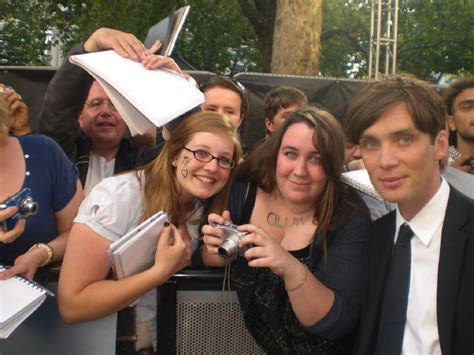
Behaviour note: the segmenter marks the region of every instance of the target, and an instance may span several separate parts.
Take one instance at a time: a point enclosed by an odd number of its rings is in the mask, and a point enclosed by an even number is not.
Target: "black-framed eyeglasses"
[[[214,159],[216,159],[218,163],[219,166],[225,169],[231,169],[235,166],[235,162],[231,159],[223,156],[217,157],[210,153],[205,150],[201,149],[196,150],[192,150],[186,147],[182,148],[192,153],[197,160],[206,163],[210,162]]]

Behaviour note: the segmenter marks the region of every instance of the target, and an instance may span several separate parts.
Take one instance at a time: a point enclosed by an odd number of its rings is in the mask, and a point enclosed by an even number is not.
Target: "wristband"
[[[38,266],[41,267],[48,265],[52,260],[54,255],[53,249],[47,244],[43,243],[36,243],[27,251],[29,251],[33,250],[37,248],[44,249],[47,253],[48,257],[47,258],[43,263]]]
[[[304,285],[307,279],[308,272],[308,268],[306,264],[304,264],[305,268],[305,272],[304,277],[301,283],[294,287],[293,288],[289,288],[285,286],[285,288],[287,292],[291,292],[295,291],[300,288]]]

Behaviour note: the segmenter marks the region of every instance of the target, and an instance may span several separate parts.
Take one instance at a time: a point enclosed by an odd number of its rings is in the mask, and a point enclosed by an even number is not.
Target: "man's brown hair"
[[[347,113],[345,130],[349,138],[353,143],[358,144],[360,138],[364,131],[374,124],[389,108],[401,103],[405,104],[416,128],[422,132],[429,134],[433,142],[440,131],[446,128],[446,122],[447,116],[446,107],[442,99],[432,86],[427,83],[412,76],[399,76],[389,77],[381,80],[372,82],[359,93],[351,102]]]
[[[452,115],[454,111],[454,102],[457,96],[463,91],[467,89],[474,88],[474,77],[463,77],[458,79],[449,85],[444,95],[445,101],[447,107],[448,115]]]
[[[308,100],[305,94],[300,90],[294,87],[290,86],[280,86],[271,90],[265,95],[263,103],[265,115],[265,117],[271,120],[277,113],[280,108],[286,108],[296,104],[301,107],[308,105]]]

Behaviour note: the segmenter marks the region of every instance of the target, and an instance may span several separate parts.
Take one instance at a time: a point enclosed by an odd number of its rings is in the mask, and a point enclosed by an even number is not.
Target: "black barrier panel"
[[[366,83],[365,81],[328,78],[252,73],[239,73],[234,77],[245,86],[249,101],[249,115],[246,123],[240,130],[247,148],[265,136],[263,104],[263,98],[268,91],[275,87],[283,85],[290,85],[301,89],[308,97],[310,103],[319,105],[327,109],[342,121],[347,107],[351,99]],[[48,83],[56,71],[52,68],[30,67],[1,67],[0,76],[0,82],[11,86],[22,95],[30,110],[30,114],[33,130],[37,131],[38,126],[36,118],[39,112]],[[187,71],[200,84],[215,74],[204,71]]]
[[[38,126],[36,118],[42,105],[44,95],[48,84],[55,72],[54,68],[47,67],[43,68],[35,67],[0,67],[0,83],[13,87],[22,97],[24,101],[29,107],[31,124],[33,131],[38,131]]]
[[[265,136],[265,131],[263,101],[265,94],[273,88],[284,85],[288,85],[293,86],[301,90],[307,95],[309,103],[314,105],[318,105],[328,110],[341,121],[343,121],[346,110],[351,99],[368,82],[357,80],[350,80],[318,77],[298,76],[267,74],[257,73],[240,73],[234,77],[245,86],[249,94],[250,108],[248,121],[245,127],[243,136],[246,144],[251,144],[259,140]]]

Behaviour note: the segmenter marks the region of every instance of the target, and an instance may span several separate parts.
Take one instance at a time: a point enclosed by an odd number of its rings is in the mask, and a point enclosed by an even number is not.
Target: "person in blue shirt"
[[[37,213],[17,222],[12,230],[0,230],[0,263],[12,267],[0,274],[0,279],[5,279],[18,274],[31,279],[38,268],[61,260],[64,254],[69,231],[83,197],[82,189],[78,179],[77,171],[58,145],[46,136],[38,135],[28,135],[16,137],[9,135],[10,121],[9,106],[4,96],[0,93],[0,164],[1,168],[0,173],[0,202],[4,202],[24,188],[31,188],[33,199],[39,204]],[[17,212],[17,207],[10,207],[0,211],[0,220],[3,221]]]

